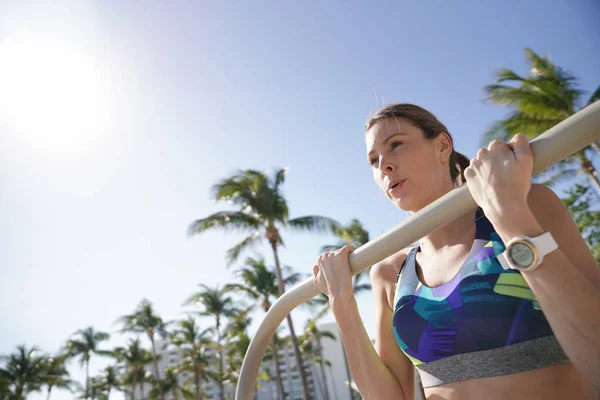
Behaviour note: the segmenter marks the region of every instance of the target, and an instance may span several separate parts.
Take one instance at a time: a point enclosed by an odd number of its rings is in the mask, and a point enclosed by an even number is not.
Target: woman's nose
[[[380,161],[380,169],[382,173],[387,174],[394,172],[395,168],[394,164],[387,158],[382,157]]]

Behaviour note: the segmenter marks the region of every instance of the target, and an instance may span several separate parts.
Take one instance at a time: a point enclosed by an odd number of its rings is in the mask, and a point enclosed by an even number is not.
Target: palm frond
[[[237,261],[242,251],[246,250],[253,247],[261,238],[261,231],[255,231],[249,235],[240,242],[226,252],[226,258],[227,266],[231,266],[235,261]]]
[[[239,231],[249,231],[259,229],[261,225],[261,221],[256,216],[241,212],[223,211],[225,212],[218,212],[203,219],[199,219],[192,222],[188,228],[188,234],[189,236],[202,233],[213,228],[222,228],[228,231],[236,230]]]
[[[325,245],[321,247],[320,252],[320,253],[331,252],[335,251],[345,246],[346,244],[347,243],[340,242],[339,243],[331,245]]]
[[[282,168],[277,171],[275,175],[274,187],[277,192],[281,184],[285,181],[285,177],[288,169],[286,168]]]
[[[588,106],[599,100],[600,100],[600,85],[592,94],[588,100],[586,104],[586,106]]]
[[[565,181],[569,181],[573,179],[579,175],[579,171],[576,169],[563,169],[561,170],[557,170],[534,177],[534,182],[544,185],[549,186],[554,186]]]
[[[353,289],[354,294],[356,295],[363,292],[368,291],[369,291],[372,289],[371,284],[358,284],[360,285],[355,285]]]
[[[287,221],[288,226],[296,230],[303,231],[331,232],[340,227],[340,224],[335,220],[327,217],[314,215],[316,216],[307,216],[295,218]]]

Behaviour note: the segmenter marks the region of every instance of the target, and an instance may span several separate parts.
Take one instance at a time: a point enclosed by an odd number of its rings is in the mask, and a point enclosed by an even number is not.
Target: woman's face
[[[433,139],[426,139],[421,129],[404,118],[387,118],[376,123],[367,131],[366,136],[367,159],[372,169],[375,182],[382,188],[386,195],[397,207],[410,212],[416,212],[441,196],[453,188],[449,171],[448,160],[452,151],[452,145],[448,135],[442,133]]]

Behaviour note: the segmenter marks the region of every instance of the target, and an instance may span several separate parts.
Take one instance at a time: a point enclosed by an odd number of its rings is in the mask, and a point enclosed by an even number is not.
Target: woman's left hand
[[[488,218],[493,219],[501,219],[509,212],[516,210],[522,207],[528,207],[527,199],[531,184],[533,164],[533,155],[527,138],[521,134],[516,134],[508,144],[497,140],[492,141],[487,149],[480,149],[475,158],[471,160],[470,166],[464,172],[469,189],[476,203],[481,207]]]

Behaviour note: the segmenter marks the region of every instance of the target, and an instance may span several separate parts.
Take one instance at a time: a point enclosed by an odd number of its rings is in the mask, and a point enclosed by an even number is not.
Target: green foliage
[[[571,214],[580,232],[594,255],[597,262],[600,263],[600,208],[599,210],[600,200],[598,194],[587,185],[577,184],[567,191],[567,197],[563,199],[563,202]]]
[[[482,137],[482,145],[486,146],[494,139],[509,141],[514,135],[521,133],[533,139],[583,108],[598,100],[600,93],[599,87],[584,104],[583,98],[584,92],[578,88],[578,80],[568,71],[552,63],[549,57],[541,57],[530,49],[524,49],[530,72],[528,76],[522,76],[508,69],[500,69],[496,74],[496,83],[484,87],[487,102],[508,107],[509,111],[506,117],[493,123],[490,128]],[[545,174],[547,178],[544,183],[549,184],[572,177],[574,171],[585,174],[590,179],[600,185],[589,155],[585,149],[552,167],[550,172]],[[600,147],[594,146],[595,151],[600,153]]]
[[[194,220],[188,227],[188,235],[199,234],[214,228],[219,228],[229,231],[241,232],[247,235],[244,239],[229,250],[226,255],[228,265],[234,263],[243,251],[252,247],[264,238],[275,244],[284,244],[277,227],[285,227],[296,230],[320,232],[331,231],[339,225],[335,220],[321,216],[307,216],[290,219],[287,202],[281,191],[281,186],[285,179],[286,169],[280,169],[275,172],[274,177],[270,177],[267,173],[249,169],[239,171],[215,184],[212,188],[212,196],[215,201],[228,203],[237,207],[237,211],[228,211],[218,212],[201,219]]]

